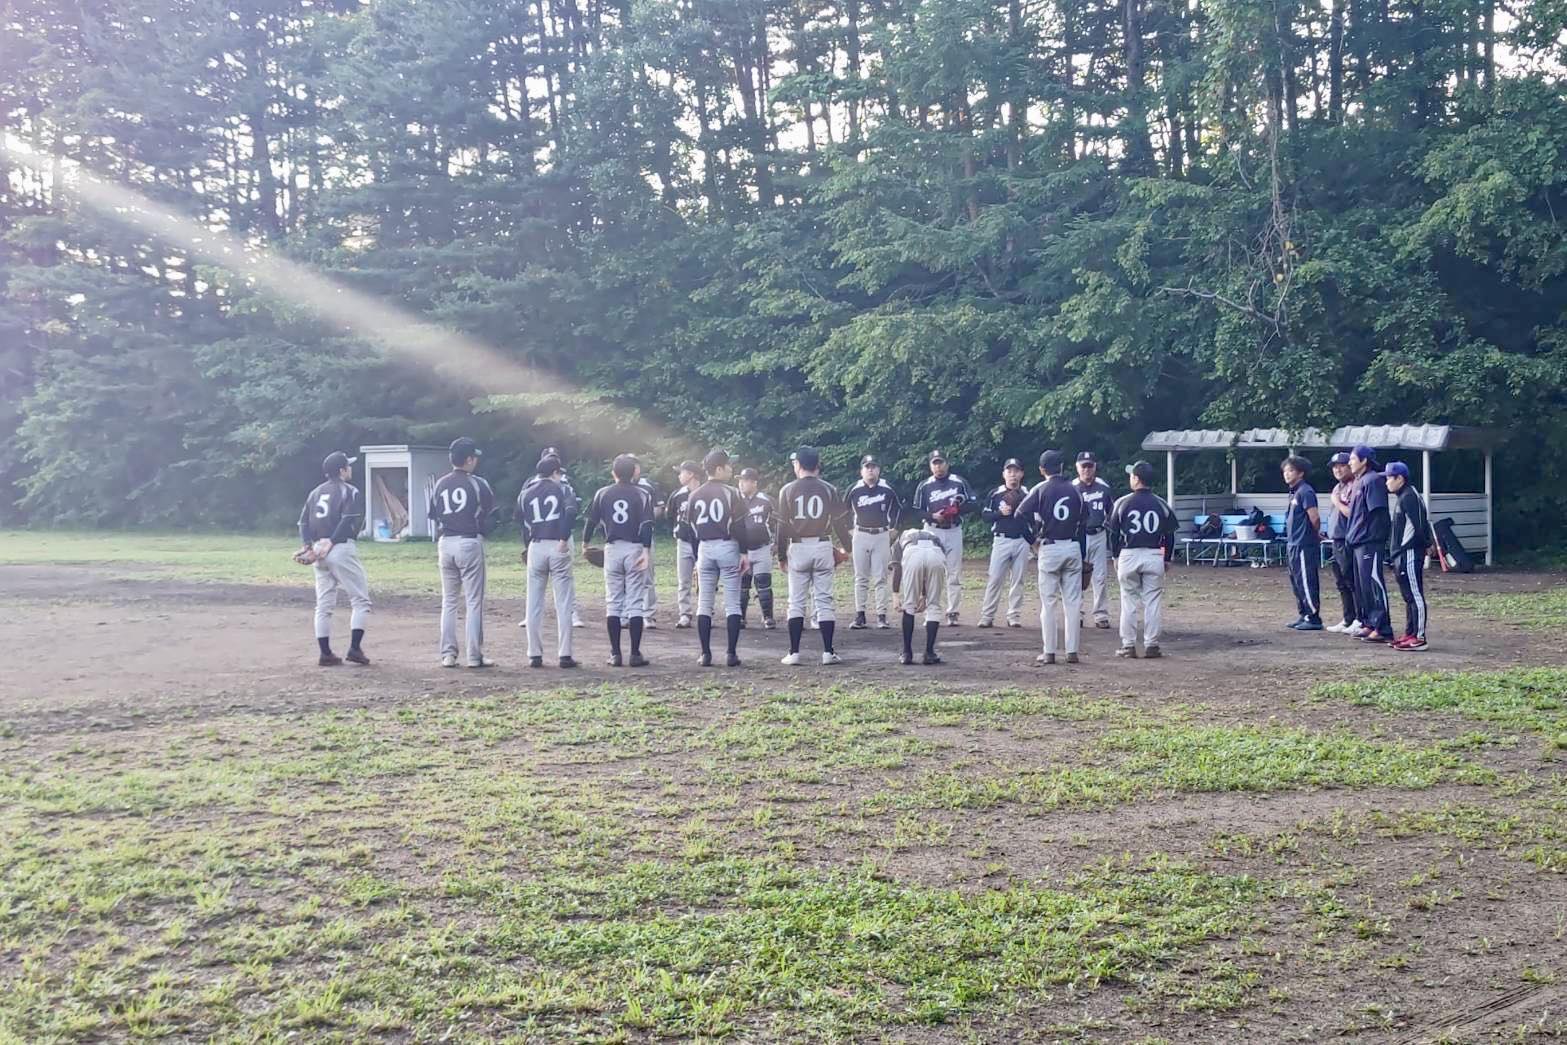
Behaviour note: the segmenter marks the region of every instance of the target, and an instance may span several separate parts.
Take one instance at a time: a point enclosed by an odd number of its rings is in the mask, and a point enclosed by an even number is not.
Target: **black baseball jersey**
[[[1318,508],[1318,498],[1314,487],[1303,479],[1290,489],[1291,496],[1286,509],[1285,542],[1289,547],[1304,547],[1321,543],[1320,527],[1311,524],[1309,510]]]
[[[330,538],[335,545],[355,538],[364,515],[364,506],[361,492],[350,483],[332,478],[313,489],[307,498],[301,513],[298,524],[302,544],[312,544],[321,538]]]
[[[651,496],[643,487],[630,483],[616,482],[597,491],[590,503],[582,536],[584,545],[590,542],[596,530],[602,526],[607,542],[630,541],[651,546],[653,534],[653,504]]]
[[[683,540],[693,544],[696,542],[696,536],[687,518],[689,500],[692,490],[683,486],[669,498],[666,508],[668,516],[672,521],[672,534],[678,540]]]
[[[747,506],[737,489],[717,480],[709,480],[692,492],[686,506],[687,524],[694,530],[696,542],[733,540],[743,545],[746,534]]]
[[[535,477],[526,483],[519,494],[517,506],[517,518],[524,541],[566,540],[571,537],[580,509],[579,499],[568,482],[547,477]]]
[[[1080,479],[1074,479],[1073,484],[1078,490],[1085,504],[1085,531],[1091,535],[1103,531],[1113,501],[1111,487],[1104,480],[1096,476],[1093,481],[1085,485]]]
[[[903,509],[901,499],[886,481],[879,479],[874,486],[867,485],[862,478],[849,489],[847,499],[853,518],[854,527],[864,529],[895,529],[901,520]]]
[[[774,502],[765,492],[758,491],[750,497],[745,499],[747,514],[746,540],[741,545],[747,551],[764,547],[771,543],[775,534]]]
[[[834,485],[823,480],[818,476],[808,475],[786,484],[780,492],[778,501],[779,529],[779,546],[783,547],[788,540],[799,538],[819,538],[833,534],[842,546],[850,544],[848,525],[850,510],[847,503]]]
[[[1018,509],[1027,492],[1020,486],[1014,489],[1002,484],[990,493],[981,511],[981,518],[990,523],[993,536],[1013,538],[1021,537],[1031,542],[1035,539],[1036,520],[1020,513]],[[1004,515],[999,510],[1004,501],[1010,501],[1013,507],[1012,513]]]
[[[660,487],[644,476],[637,479],[636,484],[648,493],[652,504],[655,518],[659,517],[664,511],[667,501]]]
[[[428,516],[437,523],[437,536],[478,537],[490,532],[495,501],[495,497],[487,481],[480,477],[455,468],[437,481],[428,503]]]
[[[954,473],[950,473],[944,478],[938,479],[933,476],[928,477],[917,486],[913,500],[913,510],[920,512],[926,521],[937,522],[936,516],[954,503],[958,506],[960,515],[969,510],[978,497],[966,480]],[[949,523],[941,521],[941,526],[956,525],[956,521]]]
[[[1149,490],[1143,489],[1124,496],[1114,502],[1106,521],[1112,557],[1118,555],[1125,548],[1148,549],[1165,548],[1165,558],[1169,559],[1173,546],[1173,539],[1178,527],[1177,519],[1167,502]]]
[[[1395,495],[1390,498],[1390,552],[1395,557],[1405,551],[1412,550],[1423,553],[1431,543],[1429,522],[1424,500],[1416,489],[1406,480],[1405,486]]]
[[[1058,474],[1035,486],[1024,499],[1017,511],[1025,517],[1037,521],[1037,533],[1047,543],[1062,541],[1077,541],[1086,546],[1086,510],[1081,494],[1073,482]]]

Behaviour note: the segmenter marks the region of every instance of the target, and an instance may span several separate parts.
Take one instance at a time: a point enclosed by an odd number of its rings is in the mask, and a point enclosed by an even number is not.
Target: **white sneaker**
[[[458,660],[456,654],[445,654],[441,659],[441,667],[446,668],[453,668],[457,667]]]
[[[518,622],[518,628],[526,628],[527,624],[526,617]]]
[[[824,651],[821,656],[821,663],[824,665],[835,665],[841,663],[841,658],[834,652],[826,652]]]
[[[582,628],[585,626],[578,612],[574,611],[572,615],[572,628]]]
[[[1334,633],[1341,633],[1345,630],[1346,626],[1343,622],[1326,626],[1324,630]]]
[[[1351,637],[1358,638],[1362,636],[1366,631],[1365,627],[1357,620],[1352,622],[1347,626],[1343,628],[1341,633]]]
[[[795,652],[784,655],[781,659],[780,663],[787,666],[796,666],[800,664],[801,659],[799,653]]]

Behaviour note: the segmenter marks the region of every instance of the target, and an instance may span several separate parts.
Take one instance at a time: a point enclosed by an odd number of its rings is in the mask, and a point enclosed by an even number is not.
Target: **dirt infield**
[[[651,631],[646,671],[608,669],[599,592],[584,591],[577,671],[527,669],[517,600],[494,599],[487,622],[492,671],[442,670],[436,662],[437,607],[429,596],[379,595],[366,644],[372,667],[316,667],[307,586],[215,584],[125,564],[0,566],[7,671],[0,675],[0,856],[0,915],[0,1040],[204,1039],[513,1040],[1282,1041],[1542,1040],[1567,1035],[1567,671],[1562,629],[1495,618],[1554,599],[1563,577],[1505,572],[1433,579],[1432,651],[1407,656],[1328,634],[1287,631],[1291,602],[1282,572],[1194,567],[1172,573],[1162,661],[1117,660],[1115,632],[1086,629],[1082,665],[1037,668],[1038,629],[942,629],[943,667],[897,665],[897,631],[839,631],[840,667],[782,667],[785,632],[746,631],[741,669],[697,668],[694,631]],[[964,620],[973,622],[981,564],[970,561]]]

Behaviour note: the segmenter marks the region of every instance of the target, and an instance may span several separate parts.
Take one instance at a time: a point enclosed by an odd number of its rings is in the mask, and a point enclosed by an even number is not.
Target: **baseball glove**
[[[1090,589],[1093,572],[1093,567],[1091,563],[1084,563],[1081,575],[1081,589],[1086,590]]]
[[[333,546],[331,538],[321,538],[308,547],[302,548],[293,555],[294,562],[304,565],[312,565],[326,557],[330,552]]]
[[[938,513],[939,517],[946,522],[953,522],[959,517],[961,510],[960,504],[952,503]]]
[[[590,546],[584,549],[584,556],[587,561],[594,566],[599,568],[603,568],[605,559],[603,547],[597,546]]]
[[[833,560],[835,566],[840,565],[846,562],[851,558],[851,553],[841,548],[833,547]]]

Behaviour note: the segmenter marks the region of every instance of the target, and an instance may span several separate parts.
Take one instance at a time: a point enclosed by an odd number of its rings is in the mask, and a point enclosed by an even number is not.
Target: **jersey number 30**
[[[1159,524],[1159,513],[1151,509],[1140,513],[1135,511],[1129,512],[1127,518],[1127,527],[1129,534],[1153,533],[1157,532]]]

